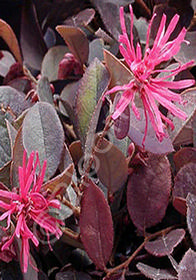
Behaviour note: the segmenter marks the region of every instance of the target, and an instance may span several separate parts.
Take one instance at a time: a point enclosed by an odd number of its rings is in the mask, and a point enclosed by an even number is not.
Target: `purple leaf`
[[[151,266],[139,262],[136,266],[137,266],[137,269],[141,272],[148,278],[155,280],[168,280],[173,279],[171,280],[177,279],[177,276],[174,271],[172,271],[165,269],[161,269],[155,268]]]
[[[56,274],[56,278],[54,279],[59,280],[72,280],[70,279],[79,280],[90,280],[92,279],[87,273],[75,271],[76,270],[67,270],[69,271],[59,272]]]
[[[72,17],[67,18],[64,22],[65,26],[66,25],[77,27],[81,27],[86,26],[91,22],[95,15],[95,10],[91,8],[87,8],[87,9],[80,11],[77,15],[73,15]]]
[[[144,233],[146,228],[153,226],[160,222],[164,216],[169,201],[169,197],[171,189],[171,176],[170,165],[168,159],[164,156],[150,155],[146,166],[139,166],[135,171],[130,177],[128,182],[127,191],[127,205],[130,216],[133,222],[138,229],[140,231]]]
[[[121,188],[126,181],[127,180],[128,172],[128,167],[125,156],[123,154],[117,147],[110,142],[105,139],[103,139],[98,147],[95,148],[95,166],[97,173],[98,177],[105,187],[107,187],[109,191],[113,193]]]
[[[186,147],[182,148],[174,154],[173,161],[174,159],[175,166],[177,170],[177,171],[186,164],[190,162],[192,162],[196,163],[196,148],[190,147]]]
[[[167,234],[159,237],[155,240],[147,242],[145,246],[145,249],[151,254],[160,257],[168,255],[172,253],[174,249],[183,239],[185,235],[185,230],[183,229],[178,229],[170,231],[168,234]]]
[[[47,51],[47,48],[38,21],[35,8],[31,1],[26,1],[24,5],[23,6],[21,22],[21,30],[20,35],[21,33],[20,39],[22,52],[24,60],[24,62],[28,64],[32,68],[40,70],[43,57]]]
[[[170,138],[164,138],[162,142],[160,142],[157,138],[154,130],[152,126],[150,121],[148,119],[148,126],[147,133],[144,145],[145,146],[145,150],[155,154],[165,154],[169,153],[173,151],[173,146],[171,141]],[[131,109],[130,112],[130,126],[128,134],[128,137],[137,145],[141,147],[142,147],[142,143],[145,132],[146,119],[145,118],[143,109],[138,108],[141,117],[140,120],[136,119],[135,115]]]
[[[64,133],[62,125],[56,112],[52,105],[48,103],[42,102],[37,103],[29,110],[24,119],[23,126],[23,144],[29,155],[32,150],[38,151],[40,159],[41,165],[46,158],[47,160],[47,166],[46,177],[48,178],[52,177],[55,173],[60,162],[64,144]]]
[[[113,245],[113,225],[112,218],[109,206],[106,200],[102,191],[95,185],[91,179],[85,178],[84,186],[85,186],[82,198],[81,205],[81,211],[79,223],[80,226],[81,238],[86,251],[98,269],[104,270],[111,254]]]
[[[181,261],[179,265],[178,278],[178,280],[191,280],[195,279],[196,273],[196,253],[191,249],[189,249],[185,254]]]
[[[192,238],[194,244],[196,245],[196,195],[189,193],[186,200],[187,204],[187,222],[188,228]]]
[[[189,192],[195,195],[196,195],[196,163],[191,162],[186,164],[180,169],[175,178],[174,185],[173,193],[173,197],[179,197],[186,198]]]
[[[10,67],[16,62],[14,58],[10,52],[6,51],[1,51],[2,56],[3,55],[0,59],[0,75],[4,77],[6,76],[9,71]]]
[[[53,102],[53,97],[52,90],[51,90],[49,81],[47,77],[43,76],[42,76],[40,80],[38,81],[37,88],[36,90],[38,95],[39,101],[46,102],[50,103],[51,105],[55,104]]]

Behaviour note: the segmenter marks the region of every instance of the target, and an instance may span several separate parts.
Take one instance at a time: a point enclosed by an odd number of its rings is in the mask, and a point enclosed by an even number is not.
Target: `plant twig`
[[[155,233],[149,235],[145,237],[145,238],[143,242],[133,253],[126,261],[115,267],[111,269],[107,269],[106,272],[106,277],[103,279],[109,279],[109,277],[113,274],[117,273],[117,271],[122,270],[127,270],[128,267],[132,261],[136,256],[144,247],[148,241],[157,237],[161,235],[165,235],[168,232],[172,230],[176,226],[172,226],[165,229],[159,231]]]

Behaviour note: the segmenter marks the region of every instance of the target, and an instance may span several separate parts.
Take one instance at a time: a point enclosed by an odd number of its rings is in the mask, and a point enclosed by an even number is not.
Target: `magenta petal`
[[[133,92],[129,91],[131,90],[126,90],[122,95],[119,101],[116,106],[115,110],[112,116],[113,120],[115,120],[123,113],[125,109],[129,104],[131,101],[133,97]]]

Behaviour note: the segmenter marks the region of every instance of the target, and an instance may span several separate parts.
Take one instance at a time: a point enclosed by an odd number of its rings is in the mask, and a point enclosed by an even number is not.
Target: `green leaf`
[[[86,135],[96,106],[99,100],[103,93],[106,89],[108,85],[109,79],[109,74],[107,70],[101,62],[96,58],[95,58],[86,71],[80,83],[77,94],[75,107],[76,121],[77,132],[78,132],[82,145],[84,146],[86,139]]]
[[[33,150],[39,152],[40,161],[41,165],[46,158],[47,160],[47,165],[46,178],[52,177],[56,171],[58,166],[60,162],[63,149],[64,139],[64,133],[63,128],[56,112],[52,105],[44,102],[39,102],[30,109],[25,117],[23,124],[23,144],[29,155]]]

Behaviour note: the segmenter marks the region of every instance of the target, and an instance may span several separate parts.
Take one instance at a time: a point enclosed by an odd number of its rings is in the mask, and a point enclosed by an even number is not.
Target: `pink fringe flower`
[[[22,270],[25,274],[27,272],[30,253],[29,240],[33,242],[35,246],[39,246],[39,241],[33,232],[29,228],[34,222],[45,230],[49,240],[49,233],[53,234],[59,239],[62,233],[57,224],[63,224],[61,221],[51,216],[48,212],[50,207],[60,209],[60,205],[59,200],[46,198],[42,190],[42,186],[46,169],[46,160],[44,161],[42,169],[40,167],[40,163],[38,153],[33,151],[30,155],[26,166],[27,153],[24,150],[23,161],[23,166],[19,168],[19,182],[20,186],[17,190],[10,192],[11,191],[0,190],[0,196],[3,200],[0,200],[0,207],[6,211],[0,216],[0,221],[7,219],[7,229],[10,228],[12,216],[16,222],[15,231],[9,240],[5,242],[1,249],[3,251],[8,249],[12,244],[15,237],[21,239],[22,245],[20,255],[20,261]],[[36,168],[41,169],[39,175],[36,175]],[[35,163],[33,162],[35,157]]]
[[[138,42],[135,50],[133,43],[133,11],[130,4],[131,27],[130,25],[130,41],[128,37],[125,24],[123,7],[120,8],[120,20],[122,33],[119,37],[119,49],[127,64],[133,74],[133,79],[127,84],[120,86],[116,86],[106,92],[104,96],[119,91],[124,91],[117,105],[112,117],[115,121],[123,112],[128,105],[131,104],[132,109],[137,119],[140,119],[140,114],[135,104],[134,100],[137,93],[139,95],[142,101],[146,120],[145,132],[143,140],[143,146],[145,141],[147,130],[148,116],[159,141],[161,142],[167,135],[164,130],[165,126],[163,121],[169,125],[173,130],[174,128],[173,123],[159,111],[158,104],[160,104],[166,108],[175,116],[184,120],[188,117],[184,112],[175,106],[172,101],[182,103],[182,99],[180,95],[173,92],[172,89],[181,89],[189,87],[195,84],[195,80],[189,79],[177,81],[168,81],[168,78],[173,77],[194,63],[191,61],[172,70],[157,70],[156,66],[163,62],[167,61],[177,54],[184,39],[187,30],[183,27],[178,36],[173,41],[168,41],[176,26],[179,19],[179,15],[175,15],[170,22],[166,30],[165,31],[166,15],[163,14],[154,43],[151,49],[149,46],[149,42],[151,26],[154,18],[156,14],[153,15],[148,27],[145,53],[142,59],[142,55],[141,46]],[[162,72],[168,73],[161,77],[156,75]]]

